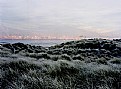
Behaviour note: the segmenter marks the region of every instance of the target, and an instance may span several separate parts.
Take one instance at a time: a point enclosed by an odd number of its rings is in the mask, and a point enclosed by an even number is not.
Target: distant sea
[[[43,40],[45,39],[39,40],[27,40],[29,39],[25,40],[20,40],[6,39],[0,39],[0,43],[4,44],[7,43],[16,43],[20,42],[21,43],[28,44],[32,45],[39,46],[47,47],[52,46],[66,42],[71,41],[73,40],[61,40],[55,39],[49,40],[47,39]]]

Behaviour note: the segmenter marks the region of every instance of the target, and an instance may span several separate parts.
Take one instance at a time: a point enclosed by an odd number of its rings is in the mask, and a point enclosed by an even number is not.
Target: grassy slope
[[[1,45],[0,48],[0,61],[1,59],[0,66],[0,89],[121,89],[121,61],[120,52],[121,54],[120,45],[120,41],[113,41],[93,39],[94,40],[85,40],[69,42],[54,46],[49,48],[37,47],[28,45],[20,44],[13,44]]]

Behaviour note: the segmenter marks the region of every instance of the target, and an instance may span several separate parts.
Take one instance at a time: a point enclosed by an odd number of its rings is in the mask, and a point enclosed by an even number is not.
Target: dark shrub
[[[79,60],[83,61],[84,59],[81,55],[77,55],[73,57],[73,60]]]
[[[107,60],[105,58],[101,58],[95,61],[98,63],[101,64],[107,64]]]
[[[61,57],[62,60],[66,60],[71,61],[72,59],[69,55],[65,54],[62,54]]]
[[[110,59],[110,63],[117,64],[121,64],[121,59],[119,58],[115,58],[111,60]]]

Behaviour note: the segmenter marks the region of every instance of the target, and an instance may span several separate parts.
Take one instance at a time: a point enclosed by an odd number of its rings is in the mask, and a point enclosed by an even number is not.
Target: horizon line
[[[78,40],[76,39],[66,39],[54,38],[48,39],[48,38],[36,39],[17,39],[5,38],[0,38],[2,40]]]
[[[0,40],[77,40],[86,39],[113,39],[111,40],[116,39],[121,39],[121,38],[105,38],[97,37],[94,37],[90,38],[77,38],[79,39],[71,38],[70,39],[68,38],[63,39],[65,38],[47,38],[35,39],[28,38],[28,39],[27,38],[23,39],[20,39],[16,38],[18,39],[12,38],[0,38]]]

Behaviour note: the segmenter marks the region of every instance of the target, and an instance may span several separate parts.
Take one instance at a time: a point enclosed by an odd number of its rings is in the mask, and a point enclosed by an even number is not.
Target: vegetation
[[[85,40],[75,41],[69,42],[54,46],[46,48],[37,46],[39,47],[24,44],[20,43],[12,44],[0,44],[0,89],[121,89],[121,53],[120,40],[115,40],[93,39],[83,39]]]

